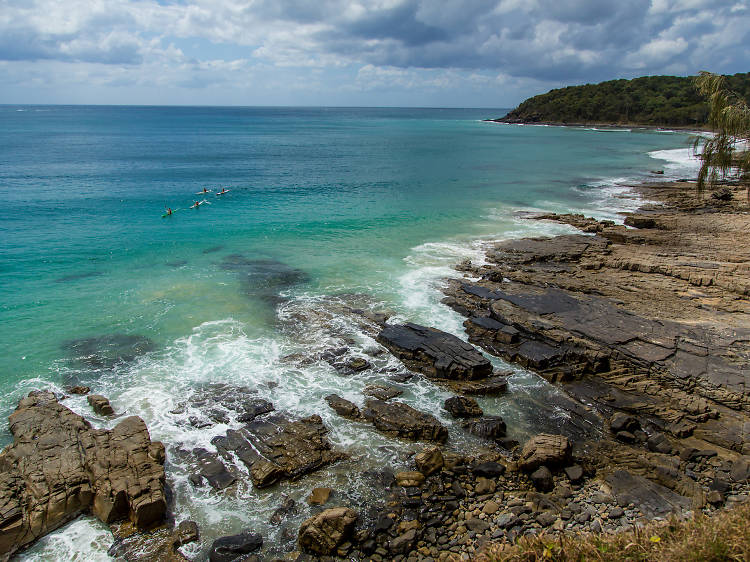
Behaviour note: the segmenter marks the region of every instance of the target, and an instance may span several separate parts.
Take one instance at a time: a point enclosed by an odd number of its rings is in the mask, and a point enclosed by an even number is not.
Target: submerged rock
[[[221,269],[237,272],[239,276],[246,294],[259,298],[274,305],[281,301],[280,293],[297,285],[307,282],[309,278],[305,272],[280,261],[269,259],[251,259],[239,254],[231,254],[224,257],[220,265]]]
[[[155,345],[149,338],[137,335],[121,334],[108,334],[102,336],[69,340],[62,343],[62,349],[69,353],[74,360],[82,364],[95,369],[109,369],[120,363],[128,363],[140,356],[155,349]]]
[[[387,434],[408,439],[442,442],[446,441],[448,437],[448,431],[434,416],[417,410],[404,403],[398,402],[387,402],[375,399],[368,399],[362,412],[362,416],[373,423],[377,429]]]
[[[166,512],[164,489],[164,448],[160,442],[152,442],[144,422],[135,416],[124,419],[111,430],[93,429],[87,421],[60,404],[52,392],[33,392],[20,401],[16,410],[9,418],[9,424],[14,440],[0,455],[0,556],[7,556],[83,513],[89,512],[107,524],[127,517],[140,530],[163,520]]]
[[[377,341],[386,347],[410,369],[423,373],[429,377],[440,379],[459,380],[470,380],[483,378],[492,374],[493,369],[491,363],[471,345],[448,333],[435,329],[410,323],[399,325],[388,325],[378,334]]]

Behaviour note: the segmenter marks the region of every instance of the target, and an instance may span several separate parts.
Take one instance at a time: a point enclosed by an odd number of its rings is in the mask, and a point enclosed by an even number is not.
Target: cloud
[[[36,79],[43,60],[90,70],[94,64],[115,67],[118,81],[127,75],[140,84],[156,83],[167,74],[185,87],[202,88],[213,79],[231,84],[244,83],[240,76],[251,68],[287,80],[298,70],[294,84],[322,84],[315,74],[323,72],[346,80],[351,91],[391,88],[414,91],[420,88],[453,88],[462,81],[474,88],[478,77],[503,76],[516,80],[515,85],[574,83],[651,73],[681,72],[694,73],[702,69],[731,73],[748,70],[750,35],[750,8],[741,0],[481,0],[317,0],[68,0],[0,0],[0,62],[27,61],[29,79]]]

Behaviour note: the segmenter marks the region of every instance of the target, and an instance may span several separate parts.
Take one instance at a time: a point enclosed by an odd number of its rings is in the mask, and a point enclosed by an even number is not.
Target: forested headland
[[[684,127],[701,127],[706,125],[709,113],[708,103],[697,91],[693,77],[661,76],[647,76],[629,80],[621,79],[557,89],[527,99],[504,117],[493,121],[516,123],[609,124]],[[726,77],[726,86],[750,101],[750,73],[739,73]]]

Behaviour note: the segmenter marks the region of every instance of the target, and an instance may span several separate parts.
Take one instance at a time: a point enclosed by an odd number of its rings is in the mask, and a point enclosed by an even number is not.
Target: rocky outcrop
[[[162,521],[166,512],[164,489],[164,446],[159,442],[152,442],[144,422],[138,417],[126,417],[111,430],[95,429],[84,419],[59,403],[52,392],[33,392],[20,401],[16,410],[9,418],[9,426],[15,441],[0,454],[0,556],[7,556],[83,513],[91,513],[105,523],[127,518],[140,530]]]
[[[448,437],[448,431],[434,416],[417,410],[404,403],[398,402],[389,402],[373,399],[368,399],[362,412],[362,416],[369,421],[379,430],[389,435],[414,440],[420,440],[440,442],[445,442]]]
[[[298,544],[303,551],[323,556],[335,553],[337,547],[346,540],[351,533],[357,520],[357,514],[351,509],[344,507],[334,507],[326,510],[304,521],[299,529]]]
[[[750,453],[745,436],[750,418],[750,370],[742,357],[750,356],[750,330],[747,326],[750,262],[750,247],[737,241],[750,226],[748,215],[728,209],[712,209],[686,202],[684,186],[648,188],[647,197],[663,198],[672,205],[632,215],[628,222],[642,228],[634,229],[577,215],[550,215],[532,217],[568,223],[593,234],[502,242],[489,252],[490,266],[466,270],[481,281],[455,280],[447,290],[445,302],[467,317],[465,326],[471,342],[494,354],[536,371],[552,382],[559,382],[577,400],[595,407],[606,418],[618,410],[637,417],[645,434],[640,436],[624,429],[615,433],[622,442],[647,437],[655,430],[680,439],[691,435],[740,454]]]
[[[491,363],[471,345],[448,333],[435,329],[411,323],[400,325],[388,325],[378,334],[377,341],[386,347],[410,369],[424,374],[431,378],[455,380],[470,380],[483,378],[492,374],[493,369]]]
[[[238,430],[228,430],[225,436],[215,437],[212,442],[219,452],[229,457],[233,454],[248,467],[254,485],[260,488],[269,486],[283,479],[295,480],[309,473],[342,459],[345,455],[333,450],[326,436],[327,430],[319,416],[315,415],[294,421],[281,414],[277,414],[255,419]]]

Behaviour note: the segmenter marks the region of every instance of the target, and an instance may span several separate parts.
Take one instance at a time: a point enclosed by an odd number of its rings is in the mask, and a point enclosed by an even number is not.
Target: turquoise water
[[[385,369],[399,366],[386,356],[371,360],[381,370],[343,378],[327,364],[289,361],[283,357],[344,345],[355,355],[365,355],[374,345],[371,331],[351,309],[389,310],[398,319],[427,323],[461,335],[461,319],[440,304],[439,285],[461,258],[481,260],[483,243],[513,236],[567,231],[565,227],[529,222],[513,214],[517,209],[574,210],[609,218],[639,203],[623,186],[649,178],[648,171],[659,167],[675,178],[692,172],[685,134],[639,130],[617,131],[502,125],[480,121],[504,113],[498,109],[389,109],[0,106],[0,343],[0,417],[6,418],[21,395],[34,388],[82,383],[110,396],[116,411],[143,416],[154,436],[172,447],[210,446],[210,438],[232,425],[199,431],[171,411],[205,382],[224,382],[253,388],[293,415],[320,413],[331,430],[331,441],[376,465],[398,457],[395,452],[373,453],[378,448],[404,449],[370,430],[335,418],[322,403],[322,395],[336,391],[360,402],[364,384],[386,380]],[[190,469],[173,459],[167,467],[179,517],[197,518],[207,539],[264,522],[278,501],[278,490],[260,494],[246,487],[224,496],[191,489],[185,478]],[[81,542],[52,538],[36,547],[28,557],[68,557],[73,550],[101,557],[102,528],[82,520]],[[539,424],[520,398],[486,399],[485,411],[503,414],[519,437]],[[447,393],[423,381],[403,385],[404,400],[437,413]],[[357,483],[333,469],[283,491],[302,495],[317,480],[344,478],[356,496]],[[545,384],[519,369],[514,389],[526,399]],[[80,398],[68,404],[102,426],[116,423],[94,417]],[[222,196],[195,194],[204,188],[230,190]],[[196,199],[207,201],[199,209],[188,209]],[[178,211],[162,219],[166,205]],[[255,508],[239,508],[251,499]]]

